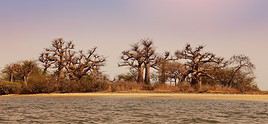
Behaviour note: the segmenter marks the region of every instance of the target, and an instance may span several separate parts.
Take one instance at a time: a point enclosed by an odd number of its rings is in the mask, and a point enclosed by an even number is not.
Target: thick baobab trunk
[[[24,78],[24,84],[27,88],[28,84],[27,81],[28,83],[28,77],[26,76],[22,77]]]
[[[58,81],[62,81],[60,80],[64,79],[64,77],[63,66],[59,65],[57,75]]]
[[[137,82],[139,83],[143,83],[143,67],[139,67],[138,69]]]
[[[11,72],[10,77],[10,82],[14,82],[14,76]]]
[[[198,82],[198,90],[201,91],[202,91],[202,78],[200,78]]]
[[[164,61],[161,65],[160,72],[160,78],[159,76],[160,80],[159,78],[160,83],[166,84],[165,83],[167,79],[166,72],[166,65]]]
[[[166,74],[162,72],[161,73],[159,81],[160,83],[165,84],[166,80]]]
[[[199,87],[198,84],[198,80],[196,79],[191,79],[191,83],[190,81],[191,87],[192,87],[196,90],[200,89],[197,87]]]
[[[150,83],[150,65],[148,64],[146,64],[145,73],[145,84],[149,85]]]
[[[175,82],[175,86],[177,86],[177,77],[173,78],[175,79],[174,82]]]
[[[24,83],[28,82],[27,81],[27,76],[23,76]]]

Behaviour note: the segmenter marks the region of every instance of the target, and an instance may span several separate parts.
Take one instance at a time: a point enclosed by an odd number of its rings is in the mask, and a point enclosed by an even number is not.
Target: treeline
[[[242,93],[246,92],[259,91],[255,81],[254,71],[255,67],[248,57],[244,55],[235,55],[228,59],[219,57],[212,53],[204,51],[204,46],[192,47],[189,43],[182,50],[178,50],[174,53],[166,52],[162,54],[157,53],[152,40],[148,39],[143,39],[139,42],[131,45],[129,49],[122,52],[121,59],[118,65],[120,67],[125,66],[129,68],[129,73],[119,75],[112,81],[109,80],[107,75],[103,74],[99,69],[106,64],[106,58],[96,53],[97,48],[93,48],[86,51],[76,51],[73,42],[68,42],[61,39],[57,39],[52,42],[50,47],[44,49],[37,61],[33,61],[27,60],[7,65],[2,71],[2,81],[0,84],[0,94],[19,93],[40,93],[63,92],[86,92],[109,91],[140,91],[144,90],[161,91],[186,92],[206,92],[210,90],[214,91],[219,90],[228,90]]]

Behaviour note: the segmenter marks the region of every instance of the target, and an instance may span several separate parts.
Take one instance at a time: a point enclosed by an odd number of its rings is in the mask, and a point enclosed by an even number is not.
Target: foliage
[[[0,82],[0,95],[14,94],[19,93],[20,93],[22,85],[22,83],[7,82]]]
[[[119,66],[127,66],[133,69],[136,69],[137,71],[137,82],[140,83],[144,83],[148,85],[150,85],[151,75],[150,70],[155,64],[156,59],[157,57],[155,53],[155,50],[153,46],[153,41],[149,39],[142,39],[141,41],[131,46],[132,48],[129,50],[123,51],[122,54],[121,58],[122,62],[119,63]],[[144,71],[145,69],[145,73],[144,75]]]
[[[259,90],[255,81],[255,74],[254,76],[255,65],[251,62],[249,57],[244,55],[235,55],[228,59],[216,56],[214,53],[205,51],[202,45],[193,48],[189,43],[181,50],[177,50],[172,56],[169,51],[161,55],[157,54],[153,45],[153,41],[148,39],[143,39],[139,42],[131,46],[131,48],[122,52],[121,59],[119,66],[127,66],[131,71],[118,75],[114,81],[110,81],[107,75],[102,73],[101,68],[107,60],[103,57],[96,53],[96,47],[85,52],[82,51],[76,52],[72,42],[67,42],[60,38],[52,41],[50,48],[45,49],[39,58],[43,68],[41,69],[36,61],[26,60],[10,64],[4,67],[2,76],[4,80],[0,84],[0,95],[7,94],[24,94],[60,92],[64,93],[77,92],[100,92],[104,91],[119,92],[145,92],[149,91],[154,92],[199,92],[240,93],[255,92]],[[152,69],[156,70],[151,73]]]
[[[39,69],[39,68],[36,63],[37,62],[29,60],[26,60],[12,64],[6,66],[2,71],[3,74],[4,72],[6,79],[7,79],[11,82],[18,81],[28,82],[28,79],[31,74],[35,71],[38,71]]]
[[[78,81],[91,72],[95,70],[99,69],[99,67],[104,65],[105,59],[105,58],[95,53],[97,48],[94,48],[85,53],[81,50],[78,52],[74,51],[74,45],[72,41],[68,42],[64,41],[61,37],[60,39],[53,40],[50,48],[46,48],[44,52],[40,55],[39,60],[43,65],[44,69],[44,74],[45,72],[46,74],[49,69],[54,70],[53,74],[56,75],[58,81],[64,80],[64,79],[67,75],[69,79]]]

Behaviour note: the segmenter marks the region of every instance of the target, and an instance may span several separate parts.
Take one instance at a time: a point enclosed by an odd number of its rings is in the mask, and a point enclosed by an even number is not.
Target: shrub
[[[104,91],[108,89],[109,87],[109,86],[108,82],[104,81],[94,81],[90,82],[84,82],[80,83],[80,88],[79,86],[80,92],[93,92]]]
[[[21,94],[29,94],[44,93],[48,93],[55,92],[57,89],[57,85],[56,80],[50,77],[43,75],[36,75],[38,74],[31,76],[29,79],[28,83],[24,83],[26,84],[22,85],[22,89]]]
[[[0,95],[15,94],[17,94],[21,92],[22,87],[22,83],[18,83],[8,82],[0,82]]]
[[[127,82],[117,81],[119,82],[115,82],[111,84],[111,92],[115,92],[126,91],[135,91],[142,90],[142,85],[140,84],[135,83],[137,82]]]
[[[83,80],[85,81],[68,81],[60,82],[60,87],[58,88],[58,92],[66,93],[79,92],[93,92],[104,91],[108,89],[109,87],[109,83],[108,85],[107,81],[87,81]]]
[[[144,90],[153,91],[154,89],[155,88],[151,85],[142,85],[142,90]]]

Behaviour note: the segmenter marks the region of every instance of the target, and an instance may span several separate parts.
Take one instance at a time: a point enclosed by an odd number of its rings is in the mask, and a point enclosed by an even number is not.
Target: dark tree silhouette
[[[28,81],[28,79],[31,74],[34,70],[34,69],[38,68],[36,63],[33,61],[26,60],[22,62],[21,68],[21,72],[23,77],[24,83],[27,83]],[[27,87],[27,84],[26,85]]]
[[[20,69],[21,69],[21,65],[16,63],[14,64],[6,65],[8,66],[4,67],[4,70],[3,68],[2,73],[6,74],[6,75],[8,78],[10,82],[14,82],[15,80],[19,75]]]
[[[166,53],[162,56],[158,56],[155,61],[153,68],[158,71],[158,76],[159,74],[158,79],[159,83],[164,83],[166,82],[168,77],[167,76],[167,66],[168,62],[172,59],[168,58],[170,57],[170,53],[168,52],[164,52]]]
[[[167,78],[168,79],[172,82],[173,80],[175,84],[175,86],[179,83],[183,82],[184,81],[183,77],[186,72],[186,69],[184,65],[178,62],[169,62],[167,63],[166,64],[166,73],[165,71]]]
[[[29,60],[25,60],[25,61],[14,63],[16,64],[11,64],[6,66],[3,70],[2,72],[6,74],[10,82],[13,82],[17,80],[23,81],[27,87],[27,85],[28,79],[30,75],[31,75],[34,70],[38,68],[37,64],[33,61]]]
[[[151,80],[150,74],[151,76],[150,70],[152,66],[153,68],[156,59],[157,57],[155,53],[155,49],[153,47],[153,41],[148,39],[143,39],[142,41],[141,39],[142,45],[143,46],[142,53],[144,58],[145,74],[145,84],[150,84],[150,78]]]
[[[204,46],[199,46],[193,49],[190,44],[187,44],[185,48],[181,51],[179,51],[175,52],[175,56],[180,60],[184,60],[185,62],[185,66],[187,67],[187,71],[185,76],[190,76],[191,80],[191,85],[195,87],[198,87],[199,89],[200,90],[202,86],[202,77],[209,77],[214,78],[207,72],[212,68],[206,68],[205,65],[210,64],[220,64],[223,62],[223,58],[217,57],[212,53],[207,52],[203,52]]]
[[[40,62],[42,62],[44,67],[44,72],[45,72],[50,68],[54,68],[55,70],[56,68],[55,75],[57,75],[57,79],[59,80],[64,78],[64,67],[65,69],[68,62],[70,59],[71,55],[73,56],[73,54],[70,54],[72,52],[70,51],[74,49],[74,44],[71,42],[67,42],[60,38],[53,41],[52,42],[51,48],[46,48],[44,52],[41,54],[39,58]]]
[[[227,84],[229,85],[227,86],[231,86],[232,83],[235,78],[240,71],[243,71],[247,73],[248,74],[252,74],[254,69],[255,69],[255,65],[251,62],[249,57],[244,55],[234,55],[234,57],[233,55],[229,61],[230,66],[229,64],[230,67],[231,65],[231,73],[230,78]]]
[[[138,74],[137,75],[137,82],[139,83],[143,83],[143,75],[144,69],[143,65],[145,60],[144,57],[142,49],[139,43],[135,43],[137,44],[132,45],[130,50],[123,51],[122,53],[121,60],[122,60],[119,64],[119,66],[129,66],[131,68],[136,69]]]
[[[138,73],[137,80],[138,84],[139,83],[145,82],[144,83],[149,85],[150,83],[150,75],[151,75],[150,71],[151,67],[155,66],[155,61],[157,57],[155,54],[155,51],[153,47],[153,43],[152,40],[146,39],[142,39],[140,42],[135,44],[130,47],[133,47],[129,50],[125,51],[122,52],[121,60],[123,61],[119,63],[119,66],[128,66],[133,69],[136,69]],[[144,71],[145,69],[145,76],[143,79]]]
[[[90,50],[89,49],[87,54],[86,54],[82,51],[81,50],[77,56],[75,56],[71,55],[73,54],[69,55],[74,57],[68,57],[72,59],[69,62],[68,60],[68,65],[66,67],[68,73],[70,78],[76,80],[82,80],[80,79],[87,75],[88,75],[89,72],[93,72],[93,71],[98,69],[100,66],[104,66],[105,58],[96,54],[96,49],[98,48],[94,48]]]

